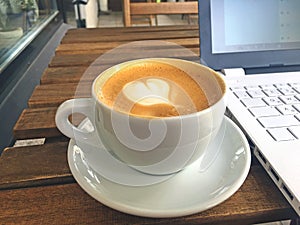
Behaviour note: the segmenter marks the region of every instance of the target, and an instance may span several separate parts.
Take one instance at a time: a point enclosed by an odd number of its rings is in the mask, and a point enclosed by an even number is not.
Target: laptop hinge
[[[246,74],[244,69],[242,68],[231,68],[229,69],[222,69],[221,72],[226,76],[230,77],[245,76]]]

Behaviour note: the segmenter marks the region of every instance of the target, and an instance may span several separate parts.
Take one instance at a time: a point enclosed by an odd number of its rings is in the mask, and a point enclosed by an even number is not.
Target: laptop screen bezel
[[[212,40],[211,17],[211,0],[198,0],[199,14],[199,25],[200,47],[200,53],[201,63],[206,65],[216,70],[231,68],[240,68],[249,69],[256,68],[277,67],[281,67],[286,66],[299,68],[300,62],[300,49],[294,50],[272,50],[264,51],[242,52],[217,53],[213,54],[212,51]],[[219,0],[215,2],[220,2],[224,0]],[[213,4],[217,7],[217,4]]]

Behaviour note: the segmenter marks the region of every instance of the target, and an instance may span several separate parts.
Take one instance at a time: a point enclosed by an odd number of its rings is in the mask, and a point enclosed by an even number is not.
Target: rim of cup
[[[181,118],[187,118],[192,117],[196,115],[208,113],[209,112],[221,102],[224,98],[227,92],[227,86],[225,80],[222,76],[212,69],[204,65],[195,62],[182,59],[172,58],[145,58],[141,59],[137,59],[123,62],[112,66],[108,68],[99,74],[93,82],[92,87],[92,96],[95,101],[105,107],[107,109],[116,113],[139,119],[152,120],[169,120]],[[188,114],[184,114],[175,116],[163,117],[150,117],[139,115],[132,114],[113,109],[113,107],[109,106],[103,102],[101,102],[98,98],[95,93],[96,84],[99,79],[101,79],[102,75],[107,73],[111,70],[115,70],[112,74],[111,76],[122,68],[127,65],[133,64],[144,61],[160,61],[158,60],[163,60],[163,62],[170,61],[179,61],[195,65],[206,69],[214,74],[222,80],[224,87],[222,90],[222,95],[215,103],[211,105],[207,108],[199,111]],[[172,66],[176,66],[173,63]],[[105,79],[104,84],[106,81]]]

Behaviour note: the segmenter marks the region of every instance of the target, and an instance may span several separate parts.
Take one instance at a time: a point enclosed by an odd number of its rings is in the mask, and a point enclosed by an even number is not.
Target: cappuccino
[[[157,175],[163,175],[175,173],[183,169],[203,156],[209,165],[208,159],[212,153],[207,147],[214,139],[218,133],[224,118],[224,114],[226,107],[226,85],[223,77],[212,70],[197,63],[173,58],[148,58],[125,62],[114,66],[104,71],[94,80],[91,91],[93,98],[83,98],[67,100],[58,108],[55,119],[58,129],[78,143],[86,143],[98,149],[103,153],[103,147],[116,158],[127,165],[142,172]],[[74,113],[83,114],[89,118],[93,128],[88,132],[72,125],[68,117]]]
[[[116,72],[103,83],[97,96],[98,100],[118,111],[143,117],[166,117],[190,114],[196,112],[200,111],[209,107],[209,103],[206,94],[198,83],[188,74],[175,66],[166,63],[149,61],[142,62],[130,65]]]

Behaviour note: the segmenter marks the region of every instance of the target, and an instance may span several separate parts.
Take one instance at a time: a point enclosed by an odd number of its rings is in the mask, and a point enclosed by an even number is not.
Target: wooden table
[[[297,218],[296,214],[258,163],[253,159],[250,172],[244,184],[234,195],[223,203],[209,210],[189,216],[176,218],[162,219],[144,218],[125,214],[114,210],[100,203],[92,198],[82,190],[72,177],[66,160],[68,140],[56,128],[54,118],[58,105],[67,99],[73,98],[76,87],[84,72],[94,60],[107,51],[120,45],[134,41],[145,40],[164,40],[176,43],[192,50],[195,54],[199,55],[198,26],[178,26],[174,27],[155,27],[145,28],[141,27],[123,28],[83,29],[72,29],[67,32],[57,49],[55,55],[41,78],[41,84],[37,86],[28,102],[28,108],[24,110],[14,128],[15,139],[45,138],[45,144],[34,146],[14,147],[6,148],[0,158],[0,224],[154,224],[248,224]],[[93,78],[97,75],[97,71],[92,72],[83,83],[89,87]],[[82,96],[90,96],[89,91],[78,94]],[[158,46],[159,50],[165,46]]]

